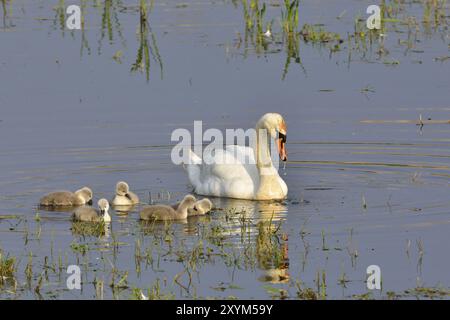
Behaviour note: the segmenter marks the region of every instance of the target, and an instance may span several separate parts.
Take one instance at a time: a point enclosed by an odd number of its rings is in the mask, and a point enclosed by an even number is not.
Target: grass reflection
[[[163,76],[163,67],[162,60],[158,48],[155,35],[151,30],[149,23],[148,15],[149,9],[147,4],[145,0],[140,0],[139,13],[140,19],[138,39],[139,39],[139,46],[136,57],[135,61],[132,65],[131,70],[132,73],[138,71],[144,72],[148,83],[150,76],[150,56],[159,64],[160,70],[160,75],[162,80]],[[151,42],[149,42],[149,34],[151,38]]]
[[[3,28],[6,29],[14,27],[14,25],[10,19],[10,17],[12,13],[12,4],[13,0],[1,0],[2,10],[2,20]]]
[[[149,22],[149,14],[153,6],[153,1],[144,0],[140,0],[138,5],[131,5],[120,0],[112,0],[96,1],[80,0],[81,18],[81,30],[79,30],[81,40],[80,51],[80,56],[83,56],[86,51],[89,56],[91,53],[91,47],[89,44],[89,39],[96,30],[94,29],[96,16],[100,17],[99,26],[98,45],[97,52],[99,56],[103,54],[105,42],[110,46],[114,46],[120,44],[121,48],[116,50],[112,59],[120,64],[126,58],[123,52],[126,52],[127,44],[122,25],[123,16],[139,11],[139,23],[137,32],[138,48],[130,69],[131,73],[139,72],[144,73],[147,83],[150,79],[151,60],[154,60],[158,65],[160,69],[160,78],[163,79],[163,63],[159,51],[155,34],[152,31]],[[68,16],[65,11],[68,5],[65,0],[59,0],[57,4],[53,9],[55,13],[53,20],[53,29],[61,32],[62,38],[67,34],[66,22]],[[1,0],[3,5],[4,19],[4,24],[7,16],[6,4],[9,0]],[[78,30],[70,30],[70,34],[74,39]],[[89,12],[89,8],[96,9],[93,14]]]

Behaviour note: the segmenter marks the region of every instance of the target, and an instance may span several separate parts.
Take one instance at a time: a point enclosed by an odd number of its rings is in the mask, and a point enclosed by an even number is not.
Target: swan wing
[[[206,195],[247,198],[250,199],[254,196],[254,190],[259,178],[256,166],[252,161],[253,157],[253,149],[239,146],[229,146],[224,149],[215,149],[214,153],[206,152],[201,164],[192,164],[188,165],[188,171],[191,182],[195,189],[196,193]],[[248,160],[241,160],[248,156]]]

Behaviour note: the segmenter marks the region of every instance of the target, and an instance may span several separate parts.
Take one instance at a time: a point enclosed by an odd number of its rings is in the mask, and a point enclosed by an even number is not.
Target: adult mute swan
[[[222,149],[216,149],[214,154],[205,154],[203,160],[189,148],[189,162],[185,164],[190,182],[194,186],[194,190],[197,194],[221,197],[252,200],[278,200],[286,198],[288,191],[287,185],[279,175],[272,161],[270,151],[270,139],[274,139],[278,148],[278,152],[281,160],[286,162],[287,156],[285,145],[287,130],[285,121],[281,115],[276,113],[267,113],[260,118],[256,125],[256,132],[253,147],[229,145]]]

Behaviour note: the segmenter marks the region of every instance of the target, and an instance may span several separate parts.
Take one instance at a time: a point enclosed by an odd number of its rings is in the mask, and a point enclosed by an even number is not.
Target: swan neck
[[[260,173],[265,168],[272,169],[273,165],[270,152],[270,140],[269,129],[265,126],[258,122],[256,128],[256,146],[254,149],[255,154],[256,164]]]
[[[111,220],[111,218],[108,211],[109,210],[105,210],[103,216],[104,223],[105,222],[110,222]]]
[[[176,211],[179,219],[186,219],[188,215],[188,205],[184,203],[181,203]]]
[[[86,203],[88,202],[85,198],[81,192],[79,192],[75,194],[77,198],[80,202],[81,203],[85,204]]]

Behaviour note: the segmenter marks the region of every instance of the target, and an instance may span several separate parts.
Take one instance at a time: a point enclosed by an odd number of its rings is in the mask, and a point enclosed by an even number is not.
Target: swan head
[[[87,187],[83,187],[75,192],[75,196],[76,195],[85,203],[89,203],[91,202],[93,197],[93,193],[91,189]]]
[[[131,199],[130,195],[129,194],[129,186],[126,182],[122,181],[119,181],[116,185],[116,194],[119,196],[124,196],[130,199]]]
[[[283,161],[287,161],[287,152],[285,147],[287,135],[287,128],[286,123],[284,119],[280,114],[276,113],[267,113],[262,116],[258,122],[257,127],[259,129],[266,129],[268,132],[271,138],[275,140],[280,158]]]

